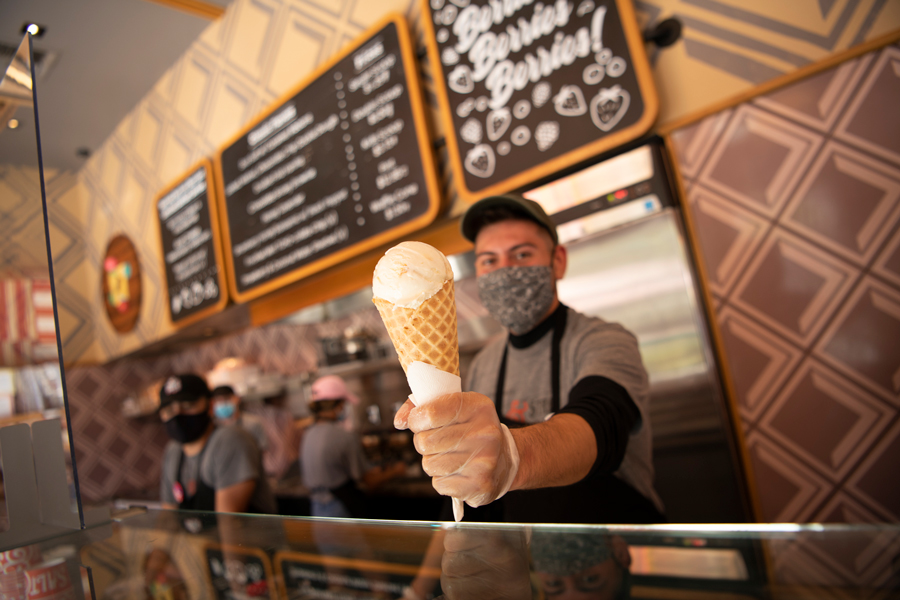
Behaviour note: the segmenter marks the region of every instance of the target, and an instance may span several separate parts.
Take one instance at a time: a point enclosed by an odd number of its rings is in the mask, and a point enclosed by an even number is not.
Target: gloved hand
[[[518,470],[519,457],[514,440],[506,426],[500,424],[493,402],[485,396],[474,392],[462,392],[439,397],[423,406],[416,407],[408,400],[395,415],[394,424],[399,429],[410,429],[414,434],[414,443],[417,450],[423,457],[422,468],[433,480],[433,486],[440,494],[460,499],[473,507],[485,505],[499,498],[510,489]]]

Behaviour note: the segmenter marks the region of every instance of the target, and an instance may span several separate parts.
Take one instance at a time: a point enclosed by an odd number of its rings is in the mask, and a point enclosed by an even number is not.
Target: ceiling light
[[[46,31],[46,27],[43,26],[36,23],[28,22],[23,24],[21,29],[21,33],[28,33],[35,37],[42,37]]]
[[[9,120],[7,125],[9,129],[16,129],[19,125],[19,121],[14,118]]]

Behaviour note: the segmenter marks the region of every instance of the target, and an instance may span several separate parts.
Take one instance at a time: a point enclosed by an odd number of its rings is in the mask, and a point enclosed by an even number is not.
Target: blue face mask
[[[214,414],[217,419],[224,420],[230,418],[234,415],[235,411],[235,405],[231,403],[225,402],[219,402],[214,405]]]

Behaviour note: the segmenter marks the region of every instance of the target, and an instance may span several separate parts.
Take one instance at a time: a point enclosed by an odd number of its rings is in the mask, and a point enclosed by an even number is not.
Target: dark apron
[[[195,493],[191,496],[187,495],[187,487],[181,479],[182,468],[185,456],[182,448],[180,455],[176,473],[176,484],[181,487],[184,496],[177,506],[181,510],[192,510],[210,512],[215,511],[215,490],[204,483],[200,474],[202,465],[203,457],[209,444],[207,443],[201,451],[198,458],[198,463],[196,479],[196,488]]]
[[[542,523],[657,523],[666,520],[650,500],[612,473],[589,476],[578,482],[568,486],[509,492],[497,502],[475,510],[466,509],[466,520],[479,520],[498,521],[502,513],[503,522]],[[560,408],[560,389],[561,343],[567,320],[567,309],[562,309],[554,324],[551,345],[551,414],[555,414]],[[506,418],[502,411],[509,341],[507,341],[499,368],[494,401],[500,421],[511,429],[526,425]],[[499,503],[502,507],[493,507]]]
[[[185,457],[183,450],[181,450],[176,474],[177,474],[176,484],[183,490],[183,499],[178,505],[179,510],[191,510],[209,512],[215,512],[215,498],[216,490],[208,485],[202,480],[201,473],[203,457],[210,443],[207,443],[201,451],[198,458],[198,465],[196,479],[196,489],[194,494],[190,498],[187,494],[187,488],[181,480],[181,473],[183,464]],[[264,514],[264,512],[251,503],[248,506],[245,512],[251,514]]]

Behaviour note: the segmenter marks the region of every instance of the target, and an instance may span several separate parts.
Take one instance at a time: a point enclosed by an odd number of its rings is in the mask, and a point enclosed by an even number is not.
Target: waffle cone
[[[446,281],[440,291],[425,301],[416,309],[401,307],[377,297],[373,300],[380,314],[399,357],[404,373],[412,362],[419,361],[432,365],[445,372],[459,375],[459,358],[456,309],[453,280]]]

